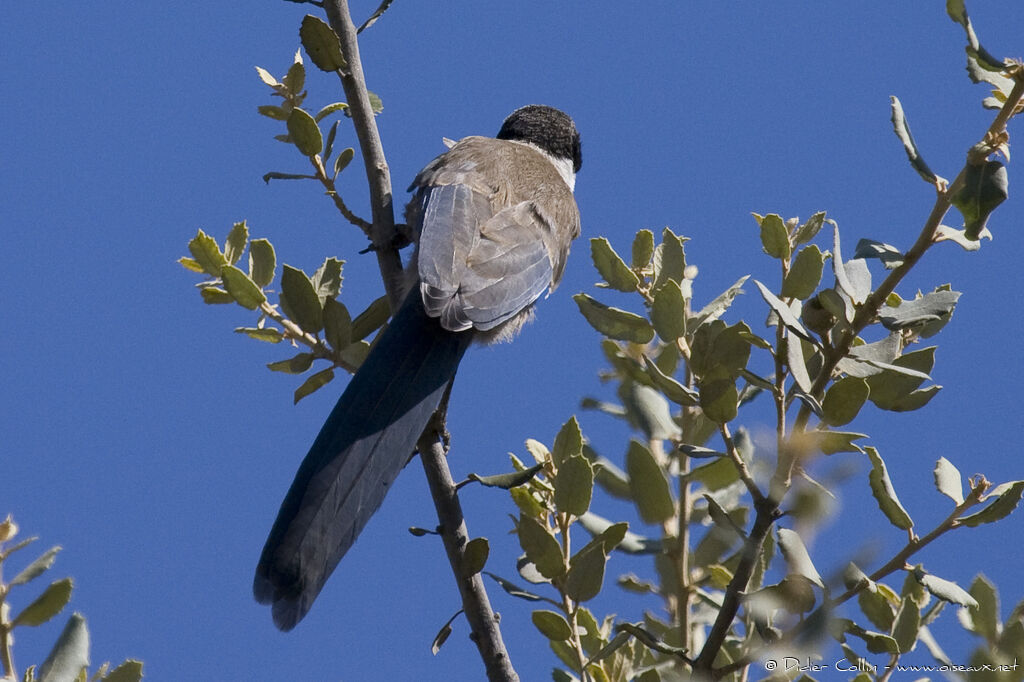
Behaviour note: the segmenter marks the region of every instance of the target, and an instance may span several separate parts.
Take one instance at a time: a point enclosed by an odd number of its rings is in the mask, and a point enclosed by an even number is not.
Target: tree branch
[[[324,0],[323,4],[329,23],[339,38],[342,52],[347,64],[345,72],[339,72],[363,158],[369,186],[372,216],[371,240],[392,311],[397,311],[402,300],[404,275],[399,254],[394,246],[395,224],[391,179],[366,86],[359,53],[356,29],[352,21],[347,0]],[[497,617],[491,608],[481,575],[463,576],[463,551],[468,539],[468,532],[454,482],[447,464],[445,446],[441,443],[447,400],[447,394],[437,414],[421,435],[417,446],[438,515],[443,540],[462,600],[463,609],[472,630],[471,636],[483,658],[489,681],[518,682],[518,677],[510,661],[501,636]],[[386,9],[387,2],[378,11]]]

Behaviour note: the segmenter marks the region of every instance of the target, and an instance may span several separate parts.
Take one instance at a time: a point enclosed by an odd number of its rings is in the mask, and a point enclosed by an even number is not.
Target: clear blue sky
[[[152,680],[475,680],[483,672],[462,620],[437,658],[430,655],[431,637],[459,605],[440,545],[403,529],[436,524],[419,466],[409,467],[301,626],[281,635],[251,596],[251,577],[263,540],[294,471],[343,384],[339,381],[293,408],[294,379],[262,368],[288,352],[231,333],[253,319],[239,308],[204,306],[177,261],[199,227],[221,239],[236,219],[275,243],[280,259],[311,272],[327,254],[347,259],[344,298],[354,310],[380,292],[373,259],[356,255],[364,242],[311,183],[262,183],[265,171],[304,172],[296,151],[272,139],[280,125],[255,113],[269,98],[253,66],[282,75],[297,48],[300,17],[315,8],[270,0],[261,3],[7,2],[0,31],[3,84],[0,220],[4,246],[0,454],[3,503],[27,532],[64,547],[53,574],[76,578],[72,608],[85,613],[93,635],[93,661],[141,657]],[[623,252],[636,229],[669,227],[690,237],[688,257],[700,267],[696,299],[705,302],[744,274],[777,283],[776,269],[760,249],[750,211],[806,216],[822,208],[839,221],[848,250],[863,236],[909,247],[935,196],[910,168],[889,124],[889,95],[900,95],[921,149],[935,172],[951,178],[992,117],[978,103],[987,92],[964,75],[963,34],[937,3],[610,3],[432,3],[400,0],[361,40],[367,79],[386,105],[379,122],[397,191],[442,148],[440,138],[495,133],[504,115],[524,103],[548,103],[571,112],[583,134],[584,164],[576,186],[585,236],[605,235]],[[995,239],[971,255],[950,244],[935,251],[902,290],[905,295],[949,281],[964,293],[952,324],[941,334],[934,379],[946,388],[925,410],[902,417],[868,408],[852,427],[873,434],[905,503],[925,530],[947,513],[931,482],[931,467],[939,455],[993,480],[1021,479],[1020,267],[1024,214],[1011,164],[1011,197],[991,221]],[[603,364],[597,340],[570,299],[578,291],[594,292],[588,243],[579,241],[561,287],[516,344],[471,352],[457,382],[450,418],[455,476],[502,471],[527,436],[549,442],[584,394],[613,397],[595,376]],[[919,556],[935,573],[965,585],[981,570],[1001,584],[1004,615],[1024,594],[1018,551],[1024,515],[945,539]],[[900,539],[868,498],[862,458],[849,456],[859,473],[847,494],[849,519],[828,525],[812,549],[825,572],[869,540],[891,552]],[[510,652],[524,680],[548,679],[555,660],[529,621],[530,605],[493,590]],[[492,538],[491,569],[511,576],[518,549],[508,538],[510,503],[504,495],[471,487],[464,497],[471,533]],[[1024,3],[974,2],[972,18],[983,41],[997,57],[1024,54]],[[609,457],[623,456],[623,431],[601,414],[583,413],[583,430]],[[20,666],[41,661],[64,621],[64,616],[36,632],[22,632],[14,651]],[[970,643],[946,610],[941,643],[964,663]],[[614,595],[596,606],[633,619],[656,602]],[[349,204],[366,215],[364,181],[354,163],[341,185]],[[310,73],[310,103],[341,99],[336,79]],[[731,315],[759,326],[765,309],[750,291]],[[647,562],[615,558],[611,573],[650,572]],[[355,15],[366,17],[377,3],[356,1]],[[355,145],[344,125],[338,144]],[[622,505],[604,509],[633,519]],[[477,413],[490,400],[504,408]]]

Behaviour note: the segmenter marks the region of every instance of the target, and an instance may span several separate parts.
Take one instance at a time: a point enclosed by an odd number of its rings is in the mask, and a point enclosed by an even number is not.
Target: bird
[[[284,499],[258,561],[252,589],[257,602],[270,605],[274,624],[289,632],[304,618],[331,574],[380,505],[394,480],[414,455],[417,442],[453,380],[460,361],[470,344],[511,340],[532,316],[535,302],[555,289],[563,274],[572,241],[580,234],[580,215],[574,196],[576,174],[581,168],[581,141],[573,119],[561,110],[546,105],[528,105],[509,114],[495,137],[464,137],[424,167],[413,180],[405,217],[417,246],[406,269],[404,300],[343,392],[303,460]]]

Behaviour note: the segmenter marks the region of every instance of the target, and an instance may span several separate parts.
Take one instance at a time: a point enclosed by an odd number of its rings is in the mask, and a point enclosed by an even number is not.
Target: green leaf
[[[991,240],[992,236],[991,232],[986,228],[979,233],[977,239],[971,240],[966,235],[966,230],[957,230],[946,225],[940,225],[935,231],[933,239],[934,242],[947,241],[951,241],[962,247],[965,251],[975,251],[979,250],[981,246],[980,239],[984,238]]]
[[[874,626],[886,631],[891,631],[896,615],[893,606],[882,591],[869,587],[858,592],[858,605],[864,614]]]
[[[302,21],[300,29],[300,40],[314,64],[320,69],[327,72],[335,71],[346,68],[346,62],[342,54],[339,38],[327,23],[312,15],[306,15]]]
[[[294,393],[293,404],[297,404],[303,398],[311,394],[331,381],[334,377],[334,372],[333,368],[327,368],[311,375],[298,387]]]
[[[272,119],[282,121],[286,121],[290,111],[280,106],[272,105],[261,105],[257,107],[258,113]]]
[[[682,406],[697,406],[699,399],[699,394],[691,389],[684,386],[671,377],[663,373],[657,365],[644,355],[644,360],[648,373],[657,389],[661,391],[670,400]]]
[[[284,264],[282,276],[280,300],[283,310],[303,331],[314,335],[323,328],[323,318],[321,302],[312,281],[308,278],[302,270]]]
[[[529,592],[509,581],[493,573],[485,571],[484,574],[487,575],[497,582],[502,589],[511,596],[517,597],[529,601],[540,601],[545,598]]]
[[[662,440],[678,438],[680,434],[680,428],[673,419],[668,402],[661,393],[647,385],[625,380],[621,385],[619,393],[627,412],[627,418],[630,423],[641,430],[647,440]]]
[[[226,240],[224,254],[227,261],[231,264],[236,264],[244,252],[248,239],[248,229],[245,220],[234,224]]]
[[[718,424],[724,424],[735,419],[738,413],[738,405],[739,397],[734,380],[726,378],[699,382],[699,402],[702,411],[707,418]]]
[[[264,68],[257,66],[255,68],[257,71],[259,78],[267,85],[273,87],[283,85]]]
[[[843,631],[851,635],[858,637],[864,641],[869,652],[877,654],[883,653],[894,654],[899,654],[899,648],[896,642],[891,636],[876,632],[868,631],[852,622],[846,619],[839,619],[839,624]]]
[[[631,255],[631,264],[633,268],[641,269],[647,266],[650,262],[654,252],[654,233],[650,230],[644,229],[637,232],[632,244]]]
[[[558,466],[558,470],[554,480],[554,502],[558,511],[576,516],[581,516],[589,509],[594,481],[594,472],[589,462],[581,455],[575,455],[567,458]]]
[[[366,358],[369,353],[370,345],[365,341],[360,340],[350,344],[341,350],[339,356],[341,361],[349,367],[358,369]]]
[[[601,276],[610,287],[619,291],[630,292],[635,291],[640,282],[638,277],[615,251],[605,237],[590,239],[591,255],[595,266]]]
[[[928,592],[938,599],[970,608],[978,608],[978,603],[974,598],[955,583],[924,572],[922,568],[915,568],[913,574],[917,581],[928,590]]]
[[[777,297],[763,284],[755,279],[755,284],[765,301],[769,306],[778,316],[783,325],[795,334],[813,344],[815,339],[806,331],[787,304],[782,301]]]
[[[694,316],[688,326],[691,329],[695,329],[705,324],[713,321],[717,319],[730,307],[736,296],[742,292],[742,286],[750,276],[743,276],[737,280],[734,284],[708,304],[698,313]]]
[[[903,599],[899,610],[896,615],[892,630],[892,635],[898,646],[900,653],[907,653],[911,651],[916,643],[921,624],[921,613],[915,602],[908,597]]]
[[[580,293],[573,297],[583,315],[591,325],[599,332],[610,338],[642,344],[646,344],[652,340],[654,335],[654,330],[646,319],[636,314],[602,304],[586,294]]]
[[[320,299],[322,306],[328,298],[334,298],[339,295],[341,289],[342,279],[342,267],[345,262],[329,256],[317,270],[311,279],[311,281]]]
[[[702,484],[711,491],[719,490],[739,480],[738,472],[734,463],[729,458],[721,458],[709,463],[695,468],[685,477],[688,481]]]
[[[764,252],[776,259],[784,259],[789,257],[791,253],[788,231],[784,222],[778,214],[769,214],[759,220],[761,241]]]
[[[667,226],[662,232],[662,242],[655,250],[653,258],[653,272],[654,278],[653,287],[655,291],[668,281],[672,280],[681,285],[683,281],[686,267],[683,245],[685,239],[674,234]]]
[[[324,300],[323,318],[325,339],[332,349],[338,352],[351,344],[352,322],[348,310],[342,303],[331,297]]]
[[[313,358],[313,354],[306,352],[302,352],[289,359],[270,363],[267,366],[270,370],[275,371],[293,374],[300,374],[308,370],[312,366]]]
[[[976,601],[976,605],[963,610],[959,613],[961,624],[971,631],[983,637],[991,645],[996,645],[999,639],[1000,631],[1000,611],[997,591],[995,586],[980,573],[972,583],[969,593]]]
[[[686,335],[686,313],[685,300],[680,287],[675,281],[669,280],[655,293],[650,312],[651,321],[659,337],[666,342],[671,342]]]
[[[319,123],[321,121],[330,114],[340,111],[344,111],[348,110],[349,106],[346,102],[335,102],[324,107],[317,112],[314,117],[315,121]]]
[[[75,612],[68,620],[57,641],[39,670],[37,679],[41,682],[74,682],[82,679],[81,676],[89,664],[89,635],[84,616]]]
[[[218,287],[210,286],[206,286],[200,289],[200,294],[205,304],[227,304],[234,303],[234,298],[226,291]]]
[[[650,451],[643,444],[631,439],[626,456],[626,470],[628,475],[631,495],[641,517],[647,523],[660,523],[669,519],[675,514],[675,506],[665,474]]]
[[[103,682],[140,682],[143,677],[143,662],[130,659],[123,662],[103,678]]]
[[[240,327],[234,329],[235,333],[242,333],[254,339],[270,343],[278,343],[282,341],[284,337],[281,331],[275,328],[270,327],[264,328]]]
[[[323,140],[321,132],[316,122],[309,113],[297,107],[291,111],[287,120],[287,129],[292,142],[304,156],[311,157],[318,155],[323,147]]]
[[[869,395],[868,383],[863,378],[845,377],[834,382],[825,394],[822,404],[824,421],[833,426],[840,426],[848,423],[855,418],[866,401]]]
[[[900,502],[889,477],[884,463],[876,448],[869,446],[865,448],[873,468],[869,474],[869,482],[872,492],[881,510],[893,525],[903,530],[910,530],[913,526],[913,522],[907,511]]]
[[[324,161],[328,160],[333,152],[333,148],[337,133],[340,123],[340,119],[334,121],[329,130],[325,143],[323,155]],[[319,118],[314,119],[319,122]]]
[[[27,583],[39,576],[51,567],[55,561],[57,553],[63,549],[59,546],[54,546],[45,552],[27,566],[8,582],[8,587]]]
[[[934,474],[935,484],[938,491],[950,498],[958,505],[963,504],[964,500],[962,478],[958,469],[948,460],[944,457],[940,457],[934,469]]]
[[[565,574],[567,569],[564,562],[559,543],[549,530],[532,517],[520,514],[516,529],[518,534],[519,542],[529,561],[535,565],[538,572],[546,578],[551,579],[557,578]]]
[[[885,328],[891,330],[900,330],[950,317],[960,296],[960,292],[941,289],[923,295],[909,301],[902,301],[898,307],[887,305],[882,308],[878,318]]]
[[[794,234],[793,241],[794,245],[804,244],[814,238],[820,230],[823,225],[825,220],[826,212],[822,211],[816,213],[806,222],[798,227]]]
[[[224,265],[221,270],[221,275],[224,286],[227,291],[238,304],[250,310],[257,310],[262,303],[266,301],[266,297],[260,287],[242,271],[232,265]]]
[[[823,454],[829,455],[841,452],[863,452],[863,449],[854,443],[854,441],[869,437],[867,434],[849,432],[827,431],[820,431],[816,433],[818,440],[818,445]]]
[[[299,174],[275,172],[269,172],[261,176],[265,183],[269,184],[270,180],[275,179],[293,180],[294,179],[317,179],[317,175],[305,174]],[[285,141],[291,144],[291,138],[289,137]]]
[[[869,239],[860,239],[857,244],[854,255],[854,259],[860,259],[877,258],[882,262],[885,268],[890,270],[896,268],[904,262],[904,256],[895,246]]]
[[[567,641],[572,635],[572,630],[567,622],[562,615],[556,612],[548,610],[534,610],[531,615],[531,619],[536,628],[546,637],[550,640],[555,641]]]
[[[274,280],[276,266],[276,257],[273,245],[267,239],[254,239],[249,244],[249,277],[260,287],[266,287]]]
[[[203,273],[203,269],[201,265],[195,259],[187,257],[182,257],[177,260],[182,266],[189,270],[193,272],[199,273]]]
[[[895,133],[902,143],[912,166],[924,180],[930,184],[936,184],[937,176],[928,166],[922,157],[913,138],[900,101],[897,97],[891,95],[891,119]]]
[[[348,147],[339,154],[335,162],[334,169],[334,177],[337,177],[338,174],[346,168],[353,159],[355,152],[353,148]]]
[[[952,203],[963,215],[965,223],[965,237],[970,240],[978,240],[986,225],[989,215],[1008,197],[1008,179],[1006,170],[1003,164],[997,161],[986,161],[978,165],[969,163],[966,167],[965,184],[952,198]]]
[[[997,497],[993,502],[977,513],[962,518],[958,521],[963,525],[971,527],[1000,520],[1010,514],[1018,505],[1024,492],[1024,480],[1000,485],[982,500],[986,500],[992,497]]]
[[[462,577],[471,577],[481,572],[485,566],[489,553],[489,543],[487,539],[483,537],[478,537],[469,541],[464,548],[462,558]]]
[[[470,473],[467,478],[488,487],[495,487],[503,489],[510,489],[524,484],[533,479],[536,475],[542,471],[544,464],[537,464],[532,467],[518,471],[502,474],[486,476],[481,476],[474,473]]]
[[[385,295],[374,301],[361,313],[353,320],[351,336],[354,341],[364,339],[383,325],[391,314],[390,305]]]
[[[790,297],[803,300],[808,298],[814,293],[820,282],[824,265],[825,256],[816,245],[811,245],[799,250],[783,282],[781,293],[783,297]]]
[[[570,458],[582,454],[583,441],[582,434],[577,420],[574,415],[561,427],[555,439],[551,452],[552,461],[559,467]]]
[[[368,97],[370,104],[372,113],[376,115],[380,114],[383,110],[383,104],[381,98],[375,93],[371,91],[368,91]]]
[[[301,95],[305,82],[305,69],[300,56],[297,52],[296,56],[297,58],[289,68],[287,73],[282,80],[282,85],[293,95]]]
[[[431,649],[432,654],[436,656],[440,649],[452,633],[451,621],[445,623],[432,640]]]
[[[205,273],[219,277],[223,266],[227,264],[227,260],[214,239],[199,229],[196,236],[188,244],[189,251]]]
[[[777,532],[779,548],[786,562],[790,572],[804,577],[820,587],[824,588],[824,581],[816,569],[802,540],[797,532],[784,528],[778,528]]]
[[[592,541],[571,558],[569,571],[566,578],[565,589],[567,595],[576,602],[583,602],[595,598],[600,592],[604,577],[607,555],[602,542],[598,541]]]
[[[11,622],[12,627],[24,625],[31,626],[38,626],[48,621],[58,614],[70,600],[73,584],[72,578],[66,578],[52,582],[43,593],[21,611]]]

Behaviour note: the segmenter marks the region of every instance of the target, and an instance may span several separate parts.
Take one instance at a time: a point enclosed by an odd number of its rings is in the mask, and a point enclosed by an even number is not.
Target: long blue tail
[[[272,605],[273,620],[281,630],[290,630],[305,616],[329,576],[382,502],[391,484],[411,457],[419,437],[436,410],[473,336],[472,332],[449,332],[425,314],[419,290],[414,288],[345,390],[303,461],[284,500],[261,555],[254,581],[254,594],[258,602]]]

